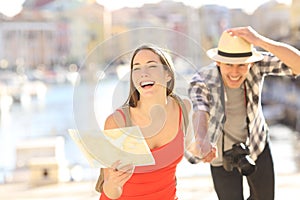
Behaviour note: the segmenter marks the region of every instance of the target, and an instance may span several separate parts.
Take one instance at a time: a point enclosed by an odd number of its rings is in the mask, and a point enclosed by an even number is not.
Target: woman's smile
[[[141,83],[140,81],[140,86],[144,89],[148,89],[154,86],[155,82],[153,81],[142,81]]]

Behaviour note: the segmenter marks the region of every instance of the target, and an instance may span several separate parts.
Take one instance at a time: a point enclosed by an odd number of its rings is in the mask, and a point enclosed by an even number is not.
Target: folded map
[[[74,129],[68,129],[69,134],[83,153],[92,167],[102,168],[103,167],[110,167],[114,163],[119,160],[121,161],[121,165],[132,164],[135,166],[141,166],[152,165],[156,163],[147,144],[139,127],[137,126],[131,126],[122,128],[106,130],[102,131],[82,131]]]

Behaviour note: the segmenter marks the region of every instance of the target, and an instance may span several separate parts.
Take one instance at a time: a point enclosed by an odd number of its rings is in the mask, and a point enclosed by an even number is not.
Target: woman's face
[[[221,74],[225,85],[230,88],[239,88],[246,78],[247,75],[252,65],[252,63],[244,64],[232,64],[217,62],[217,64],[220,68]]]
[[[160,90],[164,91],[164,95],[166,90],[167,82],[171,80],[171,76],[169,74],[164,68],[160,60],[160,57],[156,54],[150,50],[140,50],[135,56],[133,60],[132,73],[132,80],[135,87],[141,95],[152,94],[156,91]]]

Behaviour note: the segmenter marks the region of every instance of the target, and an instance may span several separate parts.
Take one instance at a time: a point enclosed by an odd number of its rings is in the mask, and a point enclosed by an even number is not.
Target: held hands
[[[204,162],[210,162],[215,158],[217,157],[217,153],[216,147],[215,147],[211,144],[208,132],[208,128],[209,122],[208,124],[209,118],[209,114],[205,111],[198,110],[193,113],[193,124],[195,136],[195,140],[192,141],[190,145],[188,145],[187,149],[193,156],[198,157]]]
[[[217,150],[216,152],[216,147],[212,147],[208,154],[205,155],[202,159],[202,160],[204,163],[208,162],[209,163],[214,159],[217,157],[217,152],[216,154]]]
[[[217,151],[216,147],[212,146],[212,144],[211,143],[207,141],[205,142],[196,140],[195,142],[188,147],[188,151],[196,157],[200,158],[202,161],[206,163],[207,161],[208,163],[210,162],[217,157]]]
[[[110,198],[114,199],[119,198],[120,195],[121,197],[123,185],[130,179],[134,171],[134,166],[130,164],[126,165],[120,167],[121,163],[120,161],[116,161],[111,167],[112,168],[106,168],[105,171],[104,182],[103,189],[106,195]]]

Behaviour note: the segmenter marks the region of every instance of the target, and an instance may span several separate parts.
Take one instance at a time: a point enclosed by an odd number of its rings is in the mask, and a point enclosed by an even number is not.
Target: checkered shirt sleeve
[[[222,131],[223,128],[224,110],[222,103],[220,100],[221,88],[221,82],[219,76],[218,68],[214,65],[210,65],[203,70],[199,71],[199,73],[195,74],[190,83],[190,87],[188,92],[190,98],[192,102],[194,111],[205,111],[209,113],[209,117],[208,135],[209,133],[211,143],[214,144],[217,142],[217,139]]]
[[[271,75],[282,76],[292,76],[293,74],[291,69],[289,68],[276,57],[269,53],[263,53],[265,57],[262,61],[258,62],[250,69],[249,73],[245,82],[246,84],[247,92],[246,96],[247,100],[247,117],[249,129],[249,133],[250,133],[248,142],[250,153],[252,159],[256,160],[258,156],[264,149],[266,142],[268,139],[268,127],[265,120],[262,109],[261,102],[261,96],[263,85],[263,81],[265,76]]]

